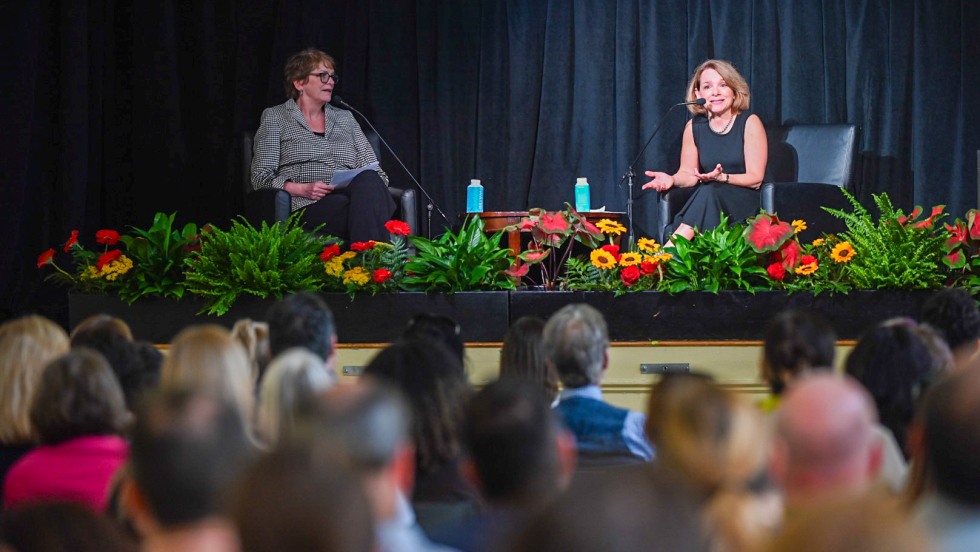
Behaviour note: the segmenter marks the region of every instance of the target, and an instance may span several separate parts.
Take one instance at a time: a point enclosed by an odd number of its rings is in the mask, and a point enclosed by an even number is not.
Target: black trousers
[[[321,232],[341,238],[347,242],[368,241],[390,241],[390,233],[383,227],[395,211],[395,204],[387,187],[376,171],[368,170],[362,172],[353,179],[347,188],[329,194],[317,202],[302,209],[301,221],[306,229],[311,230],[320,224],[325,224]]]

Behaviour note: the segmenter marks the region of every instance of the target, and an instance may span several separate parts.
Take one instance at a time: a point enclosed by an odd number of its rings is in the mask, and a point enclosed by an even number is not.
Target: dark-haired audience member
[[[31,315],[3,323],[0,327],[0,497],[2,493],[3,482],[11,466],[15,463],[37,444],[37,434],[30,421],[31,399],[47,363],[69,351],[69,336],[60,326],[41,316]]]
[[[525,316],[514,322],[508,329],[501,348],[500,378],[523,378],[536,383],[542,388],[549,402],[556,404],[559,391],[559,380],[557,372],[551,364],[547,363],[543,340],[544,321],[536,316]]]
[[[929,391],[924,402],[924,446],[929,460],[928,467],[933,489],[924,495],[918,505],[917,518],[935,538],[940,552],[963,552],[980,550],[980,436],[980,369],[968,368],[935,384]]]
[[[845,496],[858,496],[867,493],[881,466],[882,444],[875,431],[877,417],[872,399],[861,385],[850,377],[827,373],[815,373],[800,378],[788,389],[776,414],[776,444],[770,470],[774,480],[782,487],[788,511],[799,511],[823,500]]]
[[[238,542],[233,526],[221,514],[221,503],[232,482],[239,476],[251,457],[252,449],[239,410],[228,401],[200,392],[177,390],[149,394],[138,410],[132,435],[131,456],[128,476],[123,485],[123,503],[135,527],[143,538],[143,549],[150,551],[213,552],[238,551]]]
[[[571,304],[557,311],[546,323],[543,336],[548,361],[558,374],[564,387],[560,395],[557,409],[567,426],[577,439],[579,466],[598,466],[645,462],[653,459],[653,449],[644,433],[646,415],[614,406],[604,401],[599,387],[608,367],[608,329],[602,314],[593,307],[583,304]]]
[[[480,491],[489,507],[487,511],[437,533],[433,539],[466,552],[503,550],[508,539],[523,520],[552,501],[568,484],[574,470],[576,455],[574,437],[563,428],[535,383],[519,379],[503,379],[489,384],[473,397],[467,409],[464,437],[468,456],[463,465],[464,472]]]
[[[309,449],[287,447],[264,456],[247,469],[236,485],[230,501],[230,516],[238,531],[242,552],[268,552],[291,551],[318,552],[373,552],[374,548],[374,525],[371,507],[357,473],[342,463],[318,457],[315,461]]]
[[[273,305],[266,314],[269,332],[269,354],[273,358],[292,348],[302,347],[323,359],[327,368],[332,370],[335,357],[335,348],[337,341],[336,328],[332,312],[322,298],[312,292],[302,292],[287,296]]]
[[[24,456],[8,473],[4,489],[3,502],[5,508],[27,503],[50,500],[77,501],[99,512],[106,510],[111,479],[125,462],[129,447],[121,435],[129,420],[121,389],[105,359],[97,352],[82,348],[70,352],[54,360],[45,368],[33,399],[30,414],[32,424],[36,428],[41,445]]]
[[[130,327],[123,319],[106,314],[96,314],[87,317],[78,323],[71,331],[70,337],[73,345],[78,345],[75,340],[82,334],[93,332],[106,332],[118,335],[129,341],[133,341],[134,337]]]
[[[411,318],[408,325],[401,335],[402,339],[417,340],[417,339],[430,340],[441,343],[452,353],[457,357],[461,365],[465,365],[465,346],[461,336],[461,326],[455,319],[449,316],[433,313],[419,313]]]
[[[836,336],[831,326],[822,317],[802,311],[788,310],[779,313],[767,322],[764,332],[763,355],[760,362],[760,370],[762,378],[768,385],[771,395],[760,403],[760,407],[767,412],[775,411],[779,403],[779,397],[790,383],[802,374],[815,370],[832,371],[834,366]]]
[[[41,502],[20,507],[6,513],[0,521],[0,550],[22,552],[128,552],[136,550],[136,545],[114,524],[107,518],[78,503],[68,502]]]
[[[975,300],[965,288],[944,288],[931,296],[923,306],[920,320],[935,329],[946,342],[952,352],[954,366],[959,367],[967,366],[971,361],[975,360],[980,349],[980,311]]]
[[[155,388],[158,384],[163,357],[151,344],[133,342],[129,327],[120,319],[99,314],[86,319],[75,328],[71,335],[71,347],[86,347],[99,352],[104,356],[118,379],[126,400],[127,408],[132,411],[141,396],[149,389]]]
[[[430,542],[416,520],[412,507],[405,497],[411,493],[414,475],[414,454],[409,432],[412,414],[400,393],[384,381],[368,376],[351,385],[335,386],[321,395],[317,411],[308,414],[315,452],[319,448],[329,459],[338,457],[359,473],[374,514],[379,552],[448,552],[453,550]]]
[[[470,397],[471,392],[465,372],[457,356],[438,342],[430,340],[400,340],[377,354],[366,367],[364,374],[390,383],[400,390],[409,402],[412,413],[411,432],[415,447],[415,481],[412,503],[421,526],[429,533],[435,528],[471,516],[479,506],[479,494],[461,475],[459,468],[462,453],[461,434],[465,406]]]

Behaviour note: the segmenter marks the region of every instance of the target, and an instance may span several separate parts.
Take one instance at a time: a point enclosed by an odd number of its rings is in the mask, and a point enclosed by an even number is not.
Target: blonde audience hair
[[[337,384],[339,380],[333,370],[327,368],[323,359],[304,348],[291,348],[277,356],[270,364],[261,384],[257,424],[257,430],[264,443],[271,448],[281,442],[288,441],[295,435],[297,411],[307,401],[312,401],[321,392]]]
[[[231,334],[245,348],[250,364],[253,385],[257,385],[262,371],[269,359],[269,327],[267,323],[245,318],[236,321],[231,330]]]
[[[8,445],[24,444],[36,442],[37,436],[30,420],[30,410],[34,394],[43,373],[44,367],[52,360],[68,352],[69,348],[69,338],[65,330],[50,320],[39,315],[30,315],[0,324],[0,443]]]

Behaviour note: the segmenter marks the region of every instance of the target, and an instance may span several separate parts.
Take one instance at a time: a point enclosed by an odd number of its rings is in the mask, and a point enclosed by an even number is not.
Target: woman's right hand
[[[645,175],[653,179],[642,186],[642,189],[653,189],[660,193],[668,190],[674,186],[674,177],[664,172],[645,171]]]
[[[334,186],[320,181],[309,183],[298,183],[289,181],[284,185],[284,189],[292,196],[302,197],[316,201],[331,193],[334,189]]]

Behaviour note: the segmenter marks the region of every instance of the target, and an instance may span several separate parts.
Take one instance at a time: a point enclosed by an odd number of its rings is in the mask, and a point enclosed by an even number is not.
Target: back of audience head
[[[927,458],[928,475],[939,494],[955,502],[976,510],[980,505],[980,447],[980,370],[972,368],[941,380],[930,389],[925,399],[923,412],[924,428],[924,445]]]
[[[500,370],[500,378],[523,378],[534,382],[541,386],[550,402],[557,397],[559,390],[559,381],[557,373],[552,365],[547,363],[543,340],[544,321],[536,316],[526,316],[519,319],[512,324],[505,335],[501,351]]]
[[[804,377],[793,384],[786,392],[780,409],[777,413],[777,440],[772,465],[773,476],[783,486],[788,503],[800,505],[835,495],[857,495],[865,492],[879,470],[882,459],[882,445],[874,430],[877,418],[873,402],[867,391],[851,378],[830,373],[816,373]]]
[[[836,336],[831,326],[822,318],[816,315],[801,311],[786,310],[774,316],[765,326],[762,366],[762,373],[773,394],[778,395],[782,393],[788,383],[804,372],[811,370],[833,370]]]
[[[20,552],[118,552],[136,551],[136,546],[109,519],[80,504],[72,502],[40,502],[23,506],[4,513],[0,525],[0,550],[13,550]]]
[[[591,306],[584,304],[572,304],[564,307],[550,317],[543,330],[543,339],[548,360],[556,371],[563,385],[569,388],[574,388],[600,384],[607,361],[608,337],[607,325],[601,313]]]
[[[84,320],[72,331],[71,338],[72,347],[87,347],[97,351],[105,357],[119,381],[125,395],[127,407],[132,410],[140,397],[145,391],[156,386],[159,381],[159,370],[162,363],[162,355],[150,344],[143,342],[134,342],[129,327],[120,319],[104,315],[95,315]]]
[[[291,441],[296,431],[297,414],[303,404],[314,399],[320,392],[338,383],[336,374],[325,366],[323,359],[303,348],[290,349],[276,357],[269,365],[261,384],[257,428],[260,436],[266,444],[272,446],[281,441]]]
[[[291,348],[303,347],[332,364],[336,339],[336,329],[332,312],[322,298],[312,292],[302,292],[287,296],[273,305],[266,315],[269,331],[269,354],[274,357]]]
[[[931,382],[952,366],[952,358],[946,345],[936,333],[927,326],[916,324],[913,320],[896,318],[887,321],[863,334],[846,360],[846,372],[866,388],[874,400],[881,423],[893,433],[897,442],[903,445],[906,441],[906,432],[916,413],[921,398]]]
[[[209,394],[187,390],[165,390],[148,395],[138,410],[132,436],[130,455],[130,469],[131,483],[128,487],[127,503],[131,504],[137,525],[145,535],[148,527],[173,528],[203,521],[220,514],[220,504],[229,483],[235,479],[251,457],[252,451],[240,413],[230,402]]]
[[[572,474],[576,454],[573,436],[564,431],[547,401],[535,384],[519,379],[503,379],[489,384],[474,396],[468,407],[464,429],[464,439],[471,464],[483,496],[492,503],[520,507],[534,507],[548,501],[567,485]]]
[[[433,313],[419,313],[411,318],[401,337],[408,340],[429,340],[441,343],[449,351],[455,355],[461,364],[465,364],[465,347],[461,337],[461,328],[458,322],[449,316]]]
[[[965,288],[952,287],[937,291],[923,306],[921,317],[921,321],[935,329],[946,342],[955,356],[974,357],[980,345],[980,311],[975,300]]]
[[[90,346],[91,334],[112,334],[117,335],[128,341],[133,341],[134,337],[130,327],[123,319],[106,314],[95,314],[84,319],[73,328],[70,335],[72,345],[83,345]]]
[[[121,389],[106,360],[98,353],[90,349],[80,348],[69,352],[48,364],[36,389],[30,412],[30,419],[36,429],[41,443],[51,445],[86,436],[107,435],[121,435],[126,428],[129,419]]]
[[[470,387],[461,363],[456,356],[439,343],[428,340],[401,340],[381,351],[373,358],[365,369],[364,374],[386,381],[396,386],[409,401],[413,417],[412,434],[416,449],[417,469],[420,474],[431,473],[457,459],[461,451],[460,434],[465,405],[470,395]]]
[[[0,443],[11,445],[27,444],[36,441],[36,434],[30,422],[30,408],[35,388],[47,363],[67,352],[69,348],[69,339],[67,333],[60,326],[41,316],[31,315],[3,323],[0,327]]]
[[[309,450],[287,447],[265,455],[247,469],[236,485],[230,501],[230,516],[237,528],[242,552],[276,552],[283,550],[322,552],[369,552],[374,550],[374,528],[372,510],[357,474],[342,463],[313,457]]]
[[[267,323],[244,318],[236,321],[231,330],[232,336],[245,348],[250,364],[253,384],[257,384],[261,378],[262,374],[270,360],[269,327]]]

